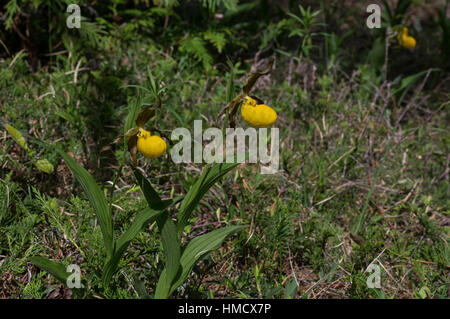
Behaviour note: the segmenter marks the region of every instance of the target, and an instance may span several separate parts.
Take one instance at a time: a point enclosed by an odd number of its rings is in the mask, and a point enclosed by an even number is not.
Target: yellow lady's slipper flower
[[[254,127],[267,127],[272,125],[276,121],[277,117],[277,113],[270,107],[266,105],[262,104],[256,104],[255,100],[248,96],[246,96],[242,104],[241,111],[242,118],[249,124]]]
[[[416,40],[411,36],[408,36],[408,29],[405,27],[403,27],[397,37],[400,44],[402,46],[406,48],[411,49],[415,48],[416,44]]]
[[[167,146],[164,140],[160,137],[156,135],[151,136],[151,133],[143,129],[140,129],[137,135],[137,150],[141,153],[146,157],[151,158],[156,158],[162,155],[167,150]]]

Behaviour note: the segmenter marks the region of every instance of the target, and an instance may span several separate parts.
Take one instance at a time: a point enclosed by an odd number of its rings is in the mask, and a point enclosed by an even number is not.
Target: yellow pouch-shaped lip
[[[254,127],[267,127],[272,125],[276,121],[277,117],[277,113],[270,107],[266,105],[262,104],[256,104],[255,100],[247,96],[242,104],[241,111],[242,118],[250,125]]]
[[[408,35],[408,29],[404,27],[403,27],[401,32],[398,35],[398,40],[401,46],[402,46],[409,49],[415,48],[416,44],[416,40],[413,37],[409,36]]]
[[[156,158],[162,155],[166,150],[167,146],[164,140],[160,137],[155,135],[151,136],[150,132],[145,130],[141,129],[137,136],[138,137],[137,142],[137,148],[139,152],[148,158]]]
[[[416,44],[416,40],[412,37],[411,36],[407,36],[402,38],[401,45],[406,48],[413,49],[411,48],[415,48]]]

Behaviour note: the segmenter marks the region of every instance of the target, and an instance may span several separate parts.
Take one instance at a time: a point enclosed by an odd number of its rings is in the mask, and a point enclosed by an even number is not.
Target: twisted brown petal
[[[161,106],[161,99],[158,95],[158,101],[157,105],[151,107],[147,107],[142,110],[138,115],[136,121],[136,125],[139,127],[143,127],[148,120],[155,115],[155,110]]]
[[[134,166],[137,166],[137,139],[138,139],[137,135],[132,135],[134,136],[129,137],[127,144],[128,148],[128,150],[130,153],[132,160]]]
[[[250,78],[247,81],[247,82],[243,88],[243,92],[246,94],[248,94],[256,82],[259,78],[260,77],[267,74],[271,71],[274,60],[272,56],[269,61],[268,65],[264,70],[255,72],[251,74]]]

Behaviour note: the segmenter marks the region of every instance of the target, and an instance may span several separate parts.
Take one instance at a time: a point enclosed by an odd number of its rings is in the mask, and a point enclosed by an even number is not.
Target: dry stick
[[[74,70],[76,69],[69,71],[65,72],[65,75],[69,75],[75,73],[77,71],[79,72],[82,71],[90,70],[90,68],[86,67],[81,67],[83,68],[79,68],[78,70]]]
[[[366,129],[368,124],[367,120],[370,113],[371,109],[375,106],[376,102],[381,95],[381,91],[384,86],[386,83],[386,81],[384,81],[380,88],[376,88],[376,91],[373,99],[372,100],[371,104],[363,120],[363,124],[357,139],[357,143],[360,140]]]
[[[391,96],[391,87],[392,83],[390,82],[386,82],[386,87],[387,91],[383,99],[383,106],[380,113],[378,120],[378,122],[380,122],[387,107],[389,103],[389,100]],[[387,121],[388,126],[390,127],[390,123],[391,122]]]
[[[203,97],[207,90],[209,83],[209,77],[208,79],[207,77],[206,82],[197,100],[197,104],[201,104],[200,103],[203,98]]]
[[[331,272],[327,274],[326,274],[304,292],[305,295],[309,294],[310,291],[318,285],[322,283],[323,282],[328,279],[328,278],[331,274]]]
[[[50,53],[44,54],[44,56],[54,56],[62,54],[65,54],[69,52],[66,50],[61,50],[61,51]]]
[[[449,104],[450,104],[450,101],[449,101],[442,103],[438,109],[434,111],[431,111],[431,113],[427,119],[426,118],[425,122],[430,122],[434,116],[440,112],[443,108]]]
[[[387,76],[388,62],[389,58],[388,57],[390,40],[396,36],[397,34],[397,32],[393,32],[395,33],[388,34],[386,37],[385,48],[385,61],[383,67],[383,73],[382,71],[383,77],[383,82],[386,82],[387,80]]]
[[[376,180],[378,177],[382,167],[383,167],[384,163],[384,157],[383,157],[377,167],[373,178],[373,182],[368,194],[362,211],[360,215],[360,217],[354,229],[354,234],[358,235],[360,231],[364,221],[365,221],[367,209],[369,205],[369,203],[376,185]]]
[[[289,62],[289,66],[287,78],[288,86],[291,86],[292,76],[293,63],[293,59],[292,56]]]
[[[408,260],[430,265],[434,265],[437,263],[430,261],[422,260],[410,258],[410,257],[399,254],[389,249],[388,250],[389,252],[393,254]],[[446,265],[446,268],[450,268],[450,265]]]
[[[368,189],[370,190],[371,186],[366,184],[365,183],[356,181],[357,182],[350,181],[340,185],[333,189],[334,192],[336,192],[344,188],[349,187],[357,186],[361,188]],[[401,191],[378,185],[376,185],[375,188],[383,191],[388,192],[399,194],[404,193]]]
[[[74,84],[77,84],[78,73],[80,64],[81,64],[81,59],[80,59],[77,64],[75,69],[74,76]]]
[[[22,53],[26,51],[25,49],[21,49],[15,56],[11,62],[10,61],[9,67],[10,69],[13,64],[14,66],[14,64],[18,58],[19,58]]]
[[[449,167],[450,157],[450,153],[447,157],[446,166],[445,171],[439,176],[438,180],[440,180],[444,178],[444,176],[447,181],[449,180]]]
[[[2,45],[5,49],[8,55],[12,55],[11,54],[8,49],[6,45],[5,45],[1,39],[0,40],[0,44],[2,44]]]
[[[390,273],[379,260],[379,259],[386,250],[388,248],[384,248],[380,254],[378,254],[378,256],[372,260],[372,261],[369,265],[373,264],[375,262],[379,263],[383,268],[391,279],[394,281],[395,281],[395,280],[391,274]],[[366,268],[366,270],[365,273],[367,270]]]

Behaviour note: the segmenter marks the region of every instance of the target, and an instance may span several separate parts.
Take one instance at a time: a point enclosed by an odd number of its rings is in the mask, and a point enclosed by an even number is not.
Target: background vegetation
[[[382,29],[366,28],[366,6],[374,1],[167,0],[101,1],[7,0],[0,4],[0,244],[0,298],[72,298],[72,292],[30,262],[30,256],[41,255],[67,264],[79,264],[86,279],[90,298],[137,298],[153,292],[164,265],[160,258],[162,247],[153,223],[132,242],[113,281],[114,289],[104,294],[101,277],[103,247],[100,230],[93,209],[56,149],[48,146],[56,144],[90,172],[112,198],[114,225],[120,233],[146,205],[128,160],[122,168],[123,148],[112,143],[123,131],[129,112],[157,102],[148,89],[152,86],[148,71],[159,81],[163,105],[151,124],[168,133],[175,127],[192,128],[194,119],[203,119],[203,127],[216,126],[217,115],[227,102],[227,83],[232,76],[234,92],[240,92],[248,73],[262,67],[270,56],[276,58],[272,72],[257,82],[258,96],[277,111],[281,146],[280,173],[260,176],[257,164],[240,165],[206,194],[183,233],[190,238],[225,225],[250,225],[195,267],[189,279],[172,297],[184,298],[449,298],[449,187],[450,7],[445,0],[379,1],[383,14]],[[202,170],[203,164],[177,165],[167,155],[151,161],[139,158],[139,166],[164,199],[187,192]],[[417,41],[415,50],[402,49],[391,35],[397,25],[405,25]],[[81,5],[81,29],[66,28],[66,6],[74,1]],[[372,262],[381,266],[381,289],[368,289],[366,269]],[[17,129],[28,147],[19,146],[7,124]],[[46,160],[44,169],[36,160]]]

